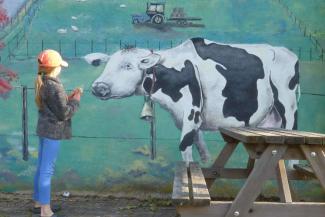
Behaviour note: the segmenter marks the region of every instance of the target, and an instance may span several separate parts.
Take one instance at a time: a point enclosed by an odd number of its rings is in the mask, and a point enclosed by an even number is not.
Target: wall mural
[[[142,95],[150,94],[152,100],[157,102],[171,113],[177,128],[181,130],[181,139],[179,147],[184,161],[193,161],[192,154],[192,143],[196,144],[202,161],[207,162],[209,155],[201,131],[216,131],[220,127],[239,127],[243,126],[297,129],[297,107],[296,92],[299,88],[298,58],[295,54],[283,47],[273,47],[269,45],[248,44],[244,45],[228,45],[218,43],[201,38],[193,38],[176,47],[166,50],[153,52],[147,49],[130,48],[116,52],[110,56],[98,53],[89,54],[85,58],[87,62],[97,66],[103,62],[107,62],[104,70],[100,77],[92,84],[92,93],[100,99],[104,100],[127,97],[136,94]]]
[[[53,187],[58,190],[68,191],[84,189],[117,192],[127,190],[170,193],[176,160],[199,161],[202,166],[207,167],[211,165],[222,148],[224,141],[217,131],[219,127],[238,126],[261,127],[277,127],[319,132],[325,131],[324,67],[322,49],[325,45],[322,0],[311,1],[307,4],[302,0],[149,0],[120,0],[116,1],[98,0],[0,0],[0,191],[30,190],[38,153],[38,138],[35,134],[37,119],[37,110],[34,104],[34,81],[37,70],[36,56],[43,49],[57,49],[70,64],[62,73],[61,78],[67,92],[79,86],[84,88],[80,109],[73,122],[73,139],[63,142],[57,163],[57,169],[53,181]],[[150,124],[138,118],[145,98],[155,102],[156,138],[156,159],[151,158]],[[22,161],[22,85],[27,86],[29,161]],[[227,181],[219,182],[214,188],[216,194],[222,197],[236,192],[238,185]],[[247,156],[241,148],[235,150],[235,157],[230,159],[229,166],[247,165]],[[305,189],[306,196],[323,198],[317,183],[293,186]],[[275,195],[273,185],[268,184],[268,192]]]

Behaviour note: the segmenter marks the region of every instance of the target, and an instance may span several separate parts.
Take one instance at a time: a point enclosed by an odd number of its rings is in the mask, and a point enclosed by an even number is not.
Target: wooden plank
[[[203,173],[206,178],[205,173],[206,172],[216,173],[219,168],[224,168],[225,165],[236,148],[238,144],[238,142],[239,141],[231,143],[231,142],[226,143],[224,147],[213,164],[208,170],[206,168],[203,172]],[[206,179],[206,181],[208,188],[210,188],[215,180],[216,179]]]
[[[279,144],[284,144],[285,140],[284,136],[273,132],[274,131],[270,131],[264,128],[253,128],[247,127],[249,128],[239,128],[239,129],[254,133],[263,136],[264,139],[266,143]]]
[[[300,146],[290,145],[287,150],[283,157],[284,160],[304,160],[306,159],[304,155],[300,149],[299,147]]]
[[[261,155],[268,145],[269,144],[254,144],[250,143],[250,144],[245,143],[244,145],[247,152],[250,158],[255,159],[259,159]],[[299,146],[290,145],[287,150],[285,154],[283,155],[282,159],[287,160],[304,160],[306,159],[304,155],[300,149]]]
[[[267,147],[269,145],[265,143],[261,144],[263,143],[258,144],[248,143],[244,143],[244,146],[250,158],[255,159],[259,159],[262,154]]]
[[[247,179],[251,171],[248,169],[225,168],[219,170],[215,173],[211,172],[208,168],[202,168],[202,171],[206,180],[215,180],[216,178],[233,179]],[[289,180],[308,180],[315,179],[315,175],[303,174],[295,170],[289,170],[288,169],[287,174]],[[270,179],[274,179],[278,178],[274,175],[271,176]]]
[[[294,170],[295,169],[299,172],[305,175],[311,176],[315,177],[315,174],[312,168],[308,165],[295,164],[294,166]]]
[[[231,179],[246,179],[248,176],[250,172],[250,170],[249,169],[235,168],[220,168],[215,172],[210,172],[212,171],[206,168],[202,168],[202,171],[204,175],[205,179],[214,179],[218,178]]]
[[[249,157],[248,158],[247,164],[247,168],[249,172],[249,173],[253,170],[255,163],[255,159],[253,159]]]
[[[269,130],[280,135],[284,136],[285,140],[285,143],[288,144],[294,145],[305,144],[305,137],[303,136],[293,134],[286,132],[282,132],[282,130],[281,129],[269,128]]]
[[[236,148],[238,144],[238,142],[234,143],[226,143],[224,147],[211,167],[211,169],[223,168],[233,153]]]
[[[300,145],[300,147],[304,154],[306,158],[309,162],[315,174],[324,190],[325,190],[325,151],[320,146]]]
[[[225,216],[226,217],[233,217],[234,212],[237,211],[245,215],[247,214],[253,203],[261,192],[262,187],[265,181],[274,174],[275,169],[278,163],[282,156],[285,152],[288,146],[286,145],[269,145],[263,153],[260,159],[256,162],[253,170],[250,174],[247,180],[237,195],[231,207]]]
[[[238,140],[245,143],[263,143],[264,141],[263,137],[261,135],[250,132],[245,131],[238,128],[219,128],[219,130],[220,132]]]
[[[209,205],[211,200],[209,192],[206,184],[205,179],[203,175],[200,167],[198,163],[196,162],[191,162],[190,165],[190,174],[192,185],[193,199],[191,202],[192,205],[196,206],[200,206]]]
[[[324,217],[325,209],[325,203],[296,202],[290,203],[263,202],[254,202],[248,214],[246,215],[239,213],[238,217],[302,217]],[[177,212],[183,217],[224,217],[231,206],[233,202],[229,201],[211,201],[210,206],[206,207],[177,207]],[[233,212],[232,216],[236,216]]]
[[[176,164],[174,181],[173,185],[173,189],[172,198],[173,204],[178,205],[185,205],[190,204],[189,184],[187,168],[187,166],[185,162],[177,162]]]
[[[292,202],[292,197],[291,195],[289,183],[285,166],[284,160],[279,160],[278,165],[276,169],[277,178],[279,190],[279,195],[281,202],[290,203]]]
[[[300,131],[292,130],[278,129],[279,132],[287,133],[295,135],[302,136],[305,138],[305,144],[318,144],[320,145],[325,144],[325,134],[319,134],[310,132]]]
[[[312,132],[300,131],[299,132],[303,133],[307,133],[311,135],[317,137],[315,136],[319,137],[322,137],[323,139],[323,145],[325,145],[325,134],[316,133]]]

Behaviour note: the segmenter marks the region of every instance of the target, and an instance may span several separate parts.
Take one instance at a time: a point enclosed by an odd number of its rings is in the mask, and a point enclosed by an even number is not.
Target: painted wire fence
[[[0,63],[6,60],[10,60],[11,51],[14,47],[17,49],[21,43],[22,44],[26,37],[26,33],[28,30],[33,18],[39,10],[41,5],[41,0],[26,0],[22,5],[12,17],[5,23],[0,26]]]
[[[97,40],[58,40],[54,41],[38,40],[21,40],[25,36],[21,34],[17,34],[7,45],[5,49],[0,54],[0,63],[15,60],[24,60],[33,58],[39,54],[39,52],[45,49],[54,49],[59,51],[65,58],[69,59],[78,58],[93,52],[111,53],[128,46],[158,50],[172,48],[182,43],[182,40],[162,40],[164,41],[156,40],[146,41],[142,40],[128,41],[107,39],[99,41]],[[290,47],[288,48],[298,56],[300,60],[309,61],[324,61],[324,50],[313,47]]]
[[[280,4],[286,12],[288,16],[292,21],[298,28],[303,35],[304,37],[309,38],[310,41],[314,44],[315,48],[316,49],[323,53],[324,47],[320,42],[321,38],[320,40],[311,29],[306,22],[299,18],[295,15],[290,7],[282,0],[273,0]]]
[[[91,94],[91,90],[85,88],[79,111],[75,114],[79,116],[73,120],[74,128],[72,138],[87,141],[91,141],[95,144],[104,142],[102,140],[114,141],[117,146],[128,142],[142,144],[148,146],[147,152],[148,156],[153,160],[157,158],[157,149],[163,149],[163,147],[156,147],[162,144],[166,144],[177,147],[180,139],[180,131],[176,129],[171,118],[153,103],[152,105],[153,111],[153,118],[148,121],[140,120],[140,113],[144,102],[143,97],[133,97],[126,100],[117,100],[113,102],[103,102],[97,99]],[[15,86],[6,96],[0,95],[0,134],[0,138],[13,138],[21,140],[22,159],[29,160],[29,148],[31,141],[35,141],[36,136],[37,114],[37,109],[34,102],[35,88],[22,85],[23,86]],[[217,134],[213,132],[213,138],[206,138],[205,141],[214,142],[219,139]],[[68,94],[73,89],[66,88]],[[102,115],[107,113],[107,117]]]
[[[9,18],[5,22],[0,25],[0,41],[1,41],[10,34],[17,29],[17,26],[22,25],[22,29],[24,29],[28,27],[36,13],[37,10],[39,10],[40,4],[42,0],[26,0],[15,13],[14,15]]]

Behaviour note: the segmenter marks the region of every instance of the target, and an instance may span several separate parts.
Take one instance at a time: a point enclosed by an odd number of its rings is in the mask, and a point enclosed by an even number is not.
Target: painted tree
[[[9,17],[6,10],[3,6],[3,4],[4,0],[0,0],[0,26],[4,26],[8,24],[9,20]]]
[[[18,77],[17,73],[16,73],[10,69],[7,68],[0,64],[0,98],[5,99],[6,99],[9,97],[9,93],[13,88],[11,84],[11,82],[12,82],[18,79]]]

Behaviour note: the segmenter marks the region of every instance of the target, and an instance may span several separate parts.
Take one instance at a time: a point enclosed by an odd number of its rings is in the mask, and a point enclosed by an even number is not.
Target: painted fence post
[[[27,88],[26,86],[22,86],[22,103],[23,107],[22,114],[22,133],[23,131],[22,140],[22,148],[23,160],[28,161],[29,154],[28,149],[28,116],[27,97]]]
[[[61,49],[62,51],[61,46],[61,40],[59,40],[59,53],[62,55]]]
[[[27,39],[26,41],[26,51],[27,59],[29,56],[29,43]]]
[[[310,48],[310,61],[312,61],[312,48]]]
[[[155,106],[154,102],[150,101],[151,106],[152,110],[153,116],[150,122],[150,132],[151,140],[150,138],[151,148],[151,160],[154,160],[156,157],[156,120],[155,115],[156,117],[155,110]]]
[[[10,41],[7,46],[8,48],[8,58],[10,62],[11,60],[11,54]]]
[[[105,42],[105,52],[106,54],[108,50],[107,45],[107,40],[106,38],[104,44]]]
[[[299,59],[301,59],[301,55],[302,51],[300,46],[299,48],[299,52],[298,50],[299,55]]]
[[[304,36],[306,36],[306,27],[305,25],[304,32]]]
[[[74,54],[76,58],[77,55],[77,42],[75,38],[74,43]]]

